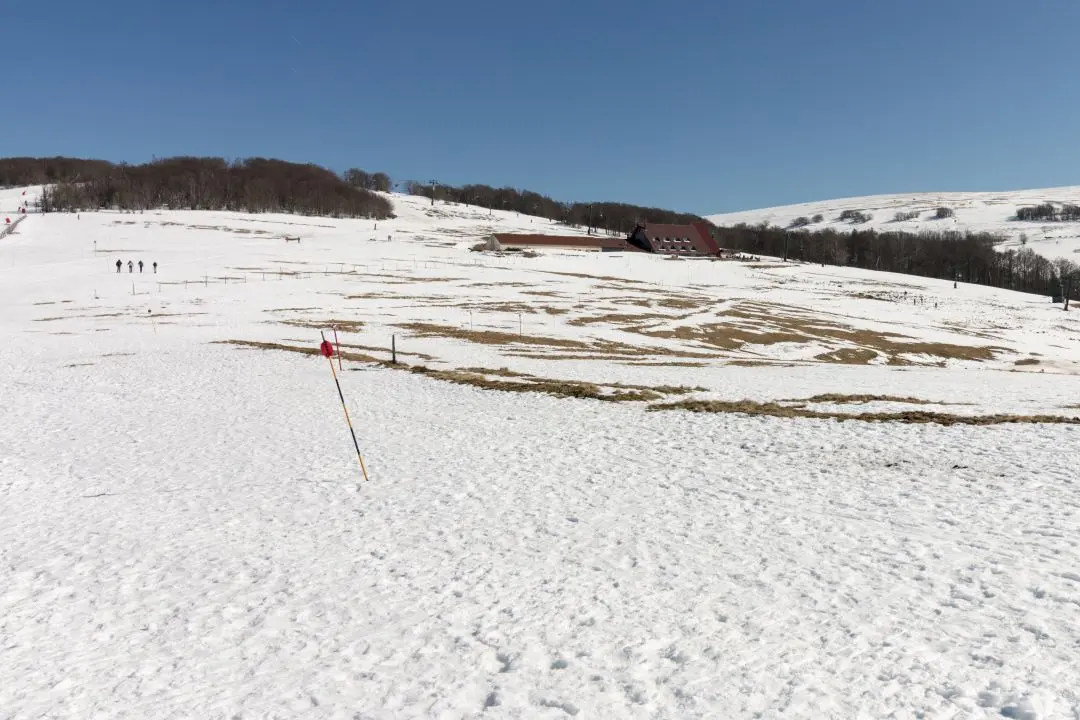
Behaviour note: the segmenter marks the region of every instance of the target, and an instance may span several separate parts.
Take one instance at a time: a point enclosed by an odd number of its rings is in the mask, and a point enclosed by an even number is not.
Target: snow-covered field
[[[959,192],[902,194],[856,197],[708,216],[709,220],[720,226],[768,224],[787,228],[798,217],[811,219],[818,214],[823,216],[822,222],[811,224],[807,229],[816,230],[828,228],[843,231],[859,228],[871,228],[881,231],[956,231],[991,232],[1009,238],[999,246],[1003,249],[1021,247],[1021,234],[1027,237],[1027,246],[1048,258],[1064,257],[1080,262],[1080,222],[1021,222],[1014,220],[1017,209],[1049,202],[1055,204],[1080,204],[1080,185],[1059,188],[998,192]],[[858,225],[838,219],[844,210],[859,210],[871,216],[871,221]],[[952,218],[934,219],[934,211],[940,207],[947,207],[955,211]],[[918,212],[918,218],[896,222],[896,215],[903,212]]]
[[[1072,418],[1080,401],[1080,323],[1043,298],[911,277],[807,265],[668,260],[636,254],[545,253],[535,258],[473,254],[466,249],[492,229],[540,231],[527,217],[393,196],[399,218],[383,222],[222,213],[31,215],[0,246],[0,626],[0,717],[309,718],[1080,717],[1080,527],[1075,425],[995,422],[991,414]],[[649,410],[683,400],[771,402],[796,414],[935,413],[944,424]],[[333,321],[347,352],[341,383],[372,480],[363,484],[327,363],[308,353]],[[146,262],[144,273],[115,272],[116,259]],[[556,397],[530,388],[629,401]],[[404,367],[387,366],[392,336]]]

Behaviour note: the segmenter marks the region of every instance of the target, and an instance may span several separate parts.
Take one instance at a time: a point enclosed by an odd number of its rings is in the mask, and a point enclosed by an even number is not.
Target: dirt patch
[[[1037,358],[1025,358],[1019,359],[1015,361],[1014,365],[1019,366],[1028,366],[1039,365],[1041,361]]]
[[[792,406],[771,402],[761,403],[749,400],[735,401],[693,400],[683,400],[678,402],[650,405],[647,409],[651,411],[682,410],[703,413],[725,413],[790,418],[833,419],[838,421],[891,422],[914,424],[966,425],[979,426],[1002,424],[1059,424],[1080,425],[1080,417],[1072,417],[1045,415],[1002,415],[966,416],[924,411],[846,413],[827,411],[817,411],[798,406]]]
[[[873,395],[869,394],[855,395],[833,394],[821,394],[808,398],[786,400],[782,402],[803,403],[859,404],[873,402],[890,402],[910,404],[953,404],[928,401],[917,398],[885,395]]]
[[[418,365],[395,364],[385,360],[362,354],[342,351],[342,359],[365,362],[422,375],[438,380],[503,392],[537,392],[564,398],[583,398],[614,402],[644,402],[662,399],[665,395],[690,393],[699,389],[674,386],[649,387],[616,384],[602,385],[581,381],[548,379],[514,372],[504,369],[492,369],[480,368],[440,370]],[[288,351],[310,356],[320,355],[318,347],[297,346],[280,343],[237,340],[224,340],[214,344],[228,344],[253,349]]]
[[[878,357],[878,353],[872,350],[849,348],[844,348],[838,350],[817,355],[815,359],[822,362],[845,364],[867,364],[874,360]]]
[[[670,297],[658,299],[655,303],[661,307],[676,309],[701,309],[707,307],[712,301],[701,299]]]
[[[331,330],[335,325],[339,331],[346,332],[358,332],[362,330],[364,326],[363,321],[351,320],[328,319],[321,321],[297,320],[284,320],[278,321],[280,324],[316,330]]]
[[[588,344],[580,341],[567,339],[526,335],[515,333],[485,330],[467,330],[455,327],[425,323],[408,323],[400,326],[412,332],[418,337],[448,337],[486,345],[502,345],[521,344],[587,350],[592,347]]]
[[[665,322],[682,319],[682,317],[678,317],[659,314],[625,314],[613,313],[604,315],[579,317],[569,320],[567,324],[573,326],[585,326],[595,324],[625,325],[652,320]]]

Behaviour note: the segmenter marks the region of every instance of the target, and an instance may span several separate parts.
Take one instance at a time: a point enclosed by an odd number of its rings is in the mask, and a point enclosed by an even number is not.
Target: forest
[[[512,188],[497,188],[481,184],[471,184],[458,187],[439,184],[426,184],[410,181],[405,183],[405,191],[412,195],[432,198],[433,192],[435,200],[474,205],[491,209],[511,211],[547,219],[569,225],[585,226],[591,230],[605,230],[615,234],[628,235],[638,222],[683,224],[703,220],[699,216],[662,209],[615,202],[560,202],[540,193]]]
[[[156,160],[140,165],[113,164],[103,161],[56,158],[16,158],[0,160],[0,183],[10,186],[40,184],[50,184],[42,193],[40,211],[45,212],[74,211],[95,209],[144,210],[163,207],[175,209],[273,212],[355,218],[386,218],[392,216],[392,206],[389,201],[367,189],[350,184],[330,170],[311,164],[300,164],[261,158],[251,158],[229,162],[221,158],[177,157]]]
[[[1028,248],[1000,250],[995,248],[1005,238],[991,233],[929,232],[878,232],[870,229],[839,232],[832,230],[811,231],[764,226],[738,226],[712,229],[721,248],[750,254],[773,256],[792,260],[847,266],[950,280],[957,278],[962,281],[1024,292],[1057,296],[1066,294],[1075,300],[1080,289],[1080,267],[1065,258],[1051,261]]]

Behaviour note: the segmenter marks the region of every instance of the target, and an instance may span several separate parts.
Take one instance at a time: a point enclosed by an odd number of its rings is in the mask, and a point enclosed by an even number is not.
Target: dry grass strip
[[[953,404],[955,403],[934,402],[912,397],[864,394],[852,395],[827,393],[805,398],[785,400],[781,402],[806,403],[859,404],[873,402],[889,402],[926,405],[931,404],[940,405]]]
[[[1047,415],[1018,415],[1000,414],[977,416],[968,416],[922,411],[845,413],[810,410],[804,407],[784,405],[775,402],[696,400],[683,400],[676,402],[650,405],[647,409],[651,411],[681,410],[700,413],[724,413],[789,418],[833,419],[839,421],[853,420],[867,422],[892,422],[912,424],[937,424],[946,426],[959,425],[983,426],[1001,424],[1059,424],[1080,425],[1080,417],[1071,417]]]
[[[684,395],[701,389],[676,386],[651,387],[616,383],[604,385],[581,381],[548,379],[502,369],[475,368],[442,370],[429,368],[419,365],[394,364],[387,360],[359,353],[342,351],[342,359],[370,363],[388,368],[401,370],[452,383],[505,392],[538,392],[562,398],[583,398],[614,402],[640,402],[660,400],[666,395]],[[319,348],[312,346],[308,347],[269,342],[234,340],[216,342],[254,349],[287,351],[312,356],[319,355]]]
[[[341,332],[358,332],[362,330],[364,326],[363,321],[332,319],[318,321],[300,320],[285,320],[279,321],[281,324],[309,329],[320,330],[332,329],[335,325]]]

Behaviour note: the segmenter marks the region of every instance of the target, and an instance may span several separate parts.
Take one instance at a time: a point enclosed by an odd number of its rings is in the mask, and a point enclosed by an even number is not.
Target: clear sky
[[[43,0],[10,7],[4,17],[5,80],[0,107],[0,155],[65,155],[133,162],[171,155],[262,156],[387,172],[394,178],[513,185],[567,200],[619,200],[705,214],[861,194],[949,190],[988,190],[1080,184],[1080,2],[1076,0],[551,0],[543,4],[504,0],[197,0]]]

